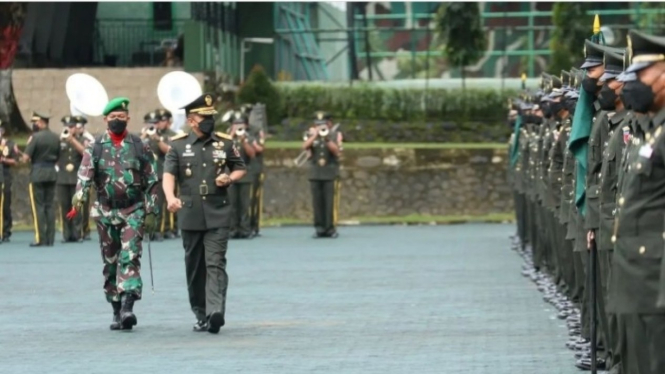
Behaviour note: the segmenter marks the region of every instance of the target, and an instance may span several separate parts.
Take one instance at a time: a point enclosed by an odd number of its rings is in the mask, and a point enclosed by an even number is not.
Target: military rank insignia
[[[623,132],[623,140],[625,145],[626,145],[630,142],[631,138],[630,129],[629,127],[624,127]]]

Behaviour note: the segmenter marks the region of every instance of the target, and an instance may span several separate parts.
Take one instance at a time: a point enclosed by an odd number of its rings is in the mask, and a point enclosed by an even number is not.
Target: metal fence
[[[95,30],[95,41],[93,49],[95,63],[100,65],[124,67],[153,66],[159,66],[166,61],[168,52],[176,46],[178,37],[182,34],[185,20],[172,20],[170,30],[168,25],[155,24],[154,20],[128,19],[103,19],[96,21]]]

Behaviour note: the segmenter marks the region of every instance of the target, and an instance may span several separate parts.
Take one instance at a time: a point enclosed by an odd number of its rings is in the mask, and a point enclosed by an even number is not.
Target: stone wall
[[[130,99],[130,131],[139,131],[143,124],[143,117],[147,112],[162,107],[157,96],[157,87],[160,80],[168,72],[182,70],[177,68],[79,68],[75,69],[17,69],[13,71],[12,82],[17,103],[24,120],[28,125],[33,111],[51,116],[50,124],[53,130],[58,133],[63,129],[60,120],[63,116],[70,114],[70,104],[66,94],[65,84],[69,76],[76,73],[84,73],[95,77],[104,87],[110,99],[117,96],[123,96]],[[88,130],[93,133],[99,133],[105,129],[101,117],[88,118]],[[203,74],[193,74],[199,81],[203,84]]]
[[[493,213],[509,213],[512,208],[512,196],[506,181],[506,150],[432,149],[348,149],[344,151],[339,219],[342,221],[362,217],[401,216],[416,214],[425,215],[483,215]],[[311,198],[307,177],[307,166],[295,168],[292,160],[299,154],[299,150],[268,149],[266,155],[266,175],[264,195],[264,218],[284,218],[309,220],[311,216]],[[21,223],[30,224],[31,220],[27,181],[27,169],[22,167],[15,170],[13,189],[14,199],[13,208],[15,220]]]

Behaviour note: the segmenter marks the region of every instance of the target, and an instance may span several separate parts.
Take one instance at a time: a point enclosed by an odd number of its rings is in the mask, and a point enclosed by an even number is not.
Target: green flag
[[[585,190],[586,186],[586,175],[588,166],[587,162],[588,150],[588,140],[590,136],[592,126],[594,110],[593,105],[594,97],[583,89],[580,89],[580,95],[575,109],[575,113],[573,119],[571,132],[568,145],[568,149],[574,154],[577,164],[577,172],[575,176],[575,203],[582,215],[585,216],[586,210]],[[600,24],[597,14],[594,21],[594,34],[591,38],[592,42],[605,45],[604,37],[600,31]]]
[[[515,122],[514,129],[514,140],[510,152],[510,164],[513,170],[517,162],[519,154],[519,138],[522,122],[522,116],[518,115]]]

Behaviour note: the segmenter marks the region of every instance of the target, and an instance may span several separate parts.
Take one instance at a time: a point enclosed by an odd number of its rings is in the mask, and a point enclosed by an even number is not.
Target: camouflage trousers
[[[111,224],[107,219],[99,218],[95,220],[100,240],[102,258],[104,265],[103,271],[104,281],[104,291],[108,302],[119,301],[122,294],[134,294],[137,299],[141,298],[143,284],[140,274],[140,260],[142,252],[142,242],[144,231],[143,223],[144,219],[144,212],[140,210],[132,213],[120,224]]]

